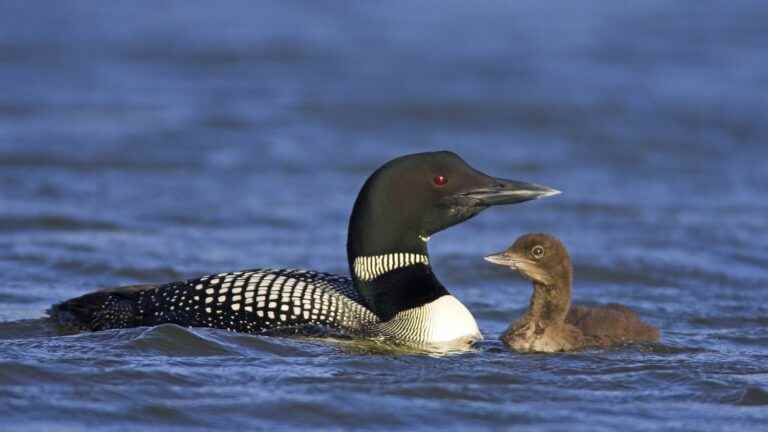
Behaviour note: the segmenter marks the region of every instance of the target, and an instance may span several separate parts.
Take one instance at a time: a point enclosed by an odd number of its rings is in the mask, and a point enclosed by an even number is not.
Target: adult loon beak
[[[495,205],[514,204],[560,194],[561,191],[544,186],[531,183],[495,178],[491,178],[491,184],[460,193],[462,196],[476,201],[478,206],[486,207]]]

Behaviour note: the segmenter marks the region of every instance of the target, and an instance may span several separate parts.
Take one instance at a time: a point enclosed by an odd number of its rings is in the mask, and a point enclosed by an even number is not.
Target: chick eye
[[[437,175],[439,176],[435,176],[433,179],[434,184],[438,186],[443,186],[448,183],[446,182],[448,181],[446,177],[442,175]]]
[[[539,259],[540,259],[544,256],[545,252],[544,248],[542,246],[538,245],[531,250],[531,252],[534,258]]]

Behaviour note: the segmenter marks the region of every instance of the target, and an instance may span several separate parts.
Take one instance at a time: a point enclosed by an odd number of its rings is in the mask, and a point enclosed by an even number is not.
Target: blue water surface
[[[159,0],[123,2],[0,1],[0,429],[6,431],[336,430],[340,429],[411,430],[762,430],[768,421],[768,163],[768,9],[762,1],[533,2],[479,1],[364,2]],[[287,266],[346,273],[346,222],[356,194],[370,171],[400,154],[439,149],[454,150],[474,166],[493,175],[542,183],[565,191],[561,197],[496,209],[433,237],[429,247],[439,279],[474,313],[487,340],[471,352],[446,356],[377,351],[350,342],[272,338],[172,326],[62,336],[42,319],[51,304],[101,287],[172,280],[246,268]],[[520,355],[507,351],[495,338],[528,306],[529,283],[481,260],[529,230],[551,232],[565,241],[574,257],[576,302],[628,304],[663,332],[661,344],[556,355]]]

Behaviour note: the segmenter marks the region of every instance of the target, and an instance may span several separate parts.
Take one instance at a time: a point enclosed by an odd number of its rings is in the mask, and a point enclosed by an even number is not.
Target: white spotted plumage
[[[135,319],[143,325],[152,325],[169,322],[191,326],[212,327],[250,333],[285,330],[295,333],[312,326],[335,329],[347,334],[368,337],[383,337],[403,342],[419,344],[442,343],[462,339],[481,339],[475,319],[460,302],[450,295],[444,295],[426,304],[397,312],[392,318],[384,321],[367,307],[351,278],[329,274],[305,271],[263,269],[245,272],[225,273],[154,287],[138,292],[136,312],[141,316],[135,318],[130,315],[130,309],[118,300],[105,306],[109,309],[104,319],[114,319],[117,323]],[[358,257],[353,264],[354,273],[361,281],[370,281],[394,270],[416,265],[429,265],[428,256],[411,253],[394,253],[375,256]]]
[[[263,269],[244,273],[224,273],[180,284],[174,292],[199,291],[203,290],[207,295],[185,298],[168,297],[166,287],[151,290],[141,293],[140,303],[146,305],[146,309],[153,311],[153,322],[185,321],[194,326],[201,325],[254,333],[282,328],[298,328],[308,325],[328,326],[352,332],[365,332],[367,327],[376,320],[376,316],[363,306],[350,279],[329,274],[303,271]],[[184,311],[179,311],[175,306],[189,302],[189,307]],[[245,292],[239,289],[232,286],[245,286]]]

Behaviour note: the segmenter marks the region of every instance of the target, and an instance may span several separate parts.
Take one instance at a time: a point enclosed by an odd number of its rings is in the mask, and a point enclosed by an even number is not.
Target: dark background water
[[[533,2],[396,2],[8,1],[0,1],[0,334],[0,430],[119,430],[368,428],[636,430],[759,430],[768,422],[768,226],[766,215],[768,116],[768,9],[762,1]],[[104,286],[161,281],[260,266],[289,266],[345,273],[346,221],[357,190],[374,167],[399,154],[436,149],[453,149],[479,169],[497,175],[543,183],[566,191],[561,197],[489,212],[434,237],[430,244],[435,269],[446,286],[474,312],[487,339],[475,352],[445,357],[372,353],[340,343],[260,337],[167,326],[60,337],[40,319],[50,304]],[[627,303],[664,331],[661,345],[548,356],[512,354],[493,339],[525,308],[531,288],[518,277],[480,260],[526,231],[548,231],[564,239],[575,259],[577,301]]]

